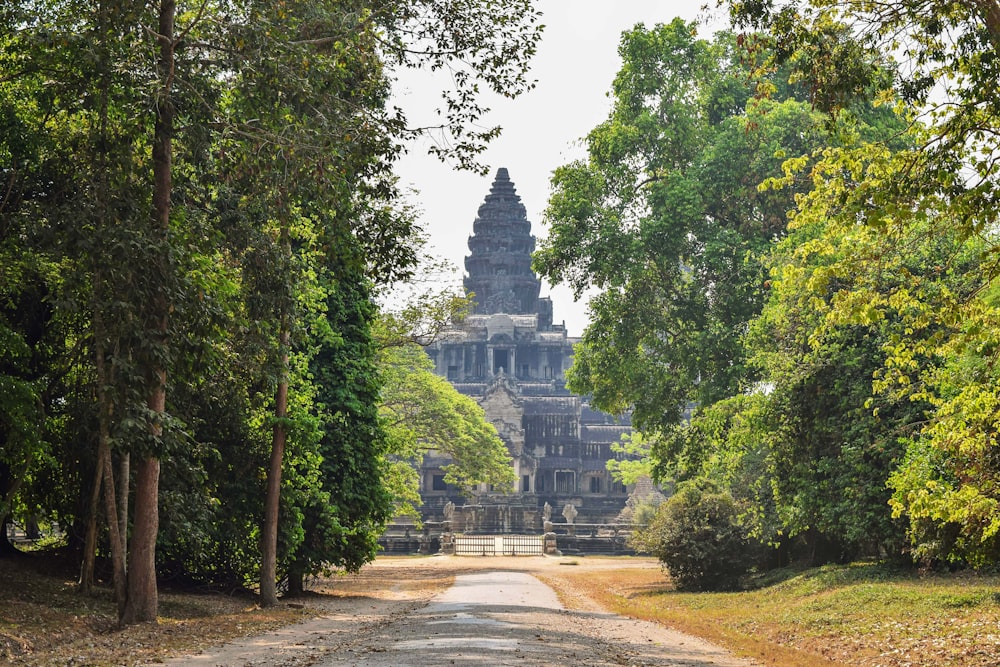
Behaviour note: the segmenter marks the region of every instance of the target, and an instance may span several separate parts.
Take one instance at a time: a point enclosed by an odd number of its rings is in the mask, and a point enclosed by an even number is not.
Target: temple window
[[[558,471],[555,473],[556,489],[556,493],[571,493],[575,492],[575,486],[574,482],[575,474],[571,471]]]

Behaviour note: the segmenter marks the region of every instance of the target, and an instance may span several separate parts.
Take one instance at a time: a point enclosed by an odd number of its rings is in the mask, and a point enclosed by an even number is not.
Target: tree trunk
[[[112,581],[119,620],[124,615],[127,596],[124,552],[127,546],[120,535],[116,498],[116,486],[112,472],[113,464],[110,443],[111,426],[114,413],[113,399],[107,391],[113,382],[109,369],[105,345],[107,333],[101,308],[103,298],[108,292],[102,272],[99,268],[94,275],[95,305],[93,317],[93,328],[95,343],[95,360],[98,419],[97,467],[95,474],[95,485],[91,500],[91,511],[86,534],[83,570],[81,576],[81,591],[88,592],[92,586],[97,527],[97,504],[103,486],[104,510],[109,532],[112,563]],[[129,492],[126,484],[124,494]]]
[[[268,468],[264,526],[262,533],[262,559],[260,577],[260,597],[262,606],[273,606],[278,603],[276,591],[276,568],[278,521],[283,454],[286,442],[286,429],[284,421],[287,415],[288,387],[287,369],[289,361],[287,349],[289,341],[289,333],[282,317],[281,331],[279,335],[282,363],[281,369],[282,375],[276,391],[275,420],[272,441],[272,449]]]
[[[125,557],[125,543],[119,532],[119,522],[116,513],[117,509],[115,484],[109,440],[105,434],[101,434],[105,436],[102,441],[102,450],[100,460],[102,466],[105,507],[105,511],[109,532],[109,538],[113,570],[113,583],[116,605],[119,617],[124,617],[127,598],[127,589]],[[123,490],[123,495],[128,495],[127,485]]]
[[[117,489],[121,490],[118,496],[118,530],[120,547],[123,558],[123,568],[127,568],[126,554],[128,545],[128,521],[130,478],[130,456],[128,452],[122,452],[119,464],[119,474],[116,483]]]
[[[88,593],[93,584],[93,571],[96,546],[97,505],[103,485],[104,508],[109,531],[113,571],[112,580],[119,619],[123,616],[126,602],[126,577],[124,553],[127,546],[120,533],[120,525],[116,512],[116,486],[112,471],[112,456],[110,446],[110,431],[114,408],[108,389],[112,382],[108,368],[105,347],[106,330],[101,309],[97,306],[94,313],[93,325],[95,341],[95,364],[97,388],[98,426],[97,469],[95,475],[95,485],[91,500],[91,510],[85,543],[84,564],[81,576],[81,590]],[[106,293],[102,272],[97,270],[94,277],[95,292],[100,304],[100,297]],[[128,488],[126,481],[123,495],[127,496]]]
[[[5,513],[0,516],[0,558],[19,555],[22,553],[9,541],[7,533],[10,520],[10,515]]]
[[[21,551],[10,542],[7,536],[7,530],[10,522],[12,501],[20,486],[23,475],[18,479],[8,465],[0,462],[0,527],[2,531],[0,535],[0,557],[22,555]]]
[[[158,528],[158,482],[160,463],[158,458],[149,456],[142,459],[136,467],[136,488],[134,529],[130,543],[129,566],[127,576],[127,600],[120,622],[122,626],[145,622],[157,622],[158,598],[155,563],[155,545]]]
[[[152,297],[150,333],[161,350],[167,346],[169,306],[166,283],[169,267],[166,246],[170,221],[170,202],[172,186],[172,138],[174,122],[174,110],[171,97],[174,72],[174,25],[176,10],[175,0],[161,0],[159,7],[158,34],[159,52],[157,66],[161,84],[155,100],[156,112],[152,150],[153,174],[153,232],[164,248],[158,259],[158,293]],[[158,486],[160,462],[156,454],[145,452],[136,465],[134,524],[129,553],[127,602],[120,623],[126,625],[143,622],[156,622],[158,603],[155,562],[155,549],[158,526]],[[161,416],[165,414],[167,373],[162,364],[164,355],[154,352],[148,356],[148,388],[147,407],[153,416],[149,428],[155,441],[163,434]]]
[[[301,563],[294,563],[290,569],[288,576],[288,596],[301,596],[304,592],[304,569]]]
[[[83,560],[81,566],[81,571],[78,583],[80,592],[84,594],[91,594],[94,583],[94,570],[96,555],[97,531],[97,515],[100,497],[103,468],[103,464],[101,460],[102,450],[98,444],[98,453],[93,480],[93,485],[88,507],[87,524],[84,542]]]

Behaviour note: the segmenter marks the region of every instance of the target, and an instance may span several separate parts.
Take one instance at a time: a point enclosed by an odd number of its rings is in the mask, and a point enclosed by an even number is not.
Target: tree
[[[329,263],[326,301],[322,316],[314,321],[310,340],[317,348],[309,363],[317,386],[315,402],[321,431],[317,449],[321,476],[317,501],[304,507],[303,541],[291,552],[289,567],[289,592],[302,591],[304,576],[330,566],[354,571],[374,558],[378,548],[376,539],[391,516],[392,494],[383,481],[389,437],[381,423],[378,406],[382,381],[377,369],[377,348],[374,331],[377,314],[360,247],[345,228],[340,228],[340,238],[332,236],[327,247],[339,256],[338,261]]]
[[[693,480],[707,480],[734,500],[738,514],[738,521],[752,540],[779,550],[779,558],[787,553],[786,529],[776,507],[772,440],[783,432],[784,418],[763,383],[755,389],[700,408],[688,423],[675,426],[657,441],[651,453],[655,477],[679,479],[683,483]]]
[[[997,276],[995,228],[998,179],[996,172],[998,106],[994,95],[998,74],[994,56],[1000,37],[997,9],[992,3],[972,3],[957,9],[948,3],[918,4],[904,1],[876,6],[866,2],[794,2],[778,8],[758,3],[734,4],[732,13],[738,25],[764,29],[778,48],[769,64],[796,59],[800,71],[818,73],[815,100],[827,112],[839,114],[846,85],[832,73],[845,67],[859,73],[891,52],[901,61],[892,81],[882,86],[881,101],[906,111],[915,120],[909,134],[915,148],[886,156],[885,146],[876,143],[814,156],[815,161],[798,165],[817,185],[817,196],[799,203],[799,214],[814,219],[822,214],[896,243],[931,236],[944,250],[927,273],[907,277],[910,282],[881,297],[876,290],[846,290],[839,311],[847,319],[897,318],[906,325],[885,343],[886,361],[875,380],[878,391],[931,403],[924,429],[910,437],[904,462],[891,478],[893,514],[908,517],[916,558],[944,558],[982,565],[997,559],[995,510],[997,499],[991,442],[1000,428],[992,407],[995,383],[990,365],[993,284]],[[825,36],[846,26],[857,38],[858,49],[849,52],[830,48]]]
[[[406,273],[413,259],[406,242],[410,237],[411,218],[377,210],[376,205],[396,206],[395,185],[385,168],[400,150],[398,142],[410,132],[401,113],[387,110],[388,87],[385,64],[440,67],[454,65],[455,97],[448,97],[449,115],[442,128],[461,141],[439,151],[466,164],[494,132],[466,131],[461,125],[483,113],[473,95],[480,79],[510,95],[526,88],[522,73],[536,37],[529,3],[510,3],[498,14],[487,16],[475,4],[461,13],[434,3],[394,3],[378,7],[303,2],[253,5],[247,21],[232,32],[229,52],[240,54],[233,71],[240,72],[230,114],[240,134],[229,143],[241,144],[234,170],[243,183],[241,190],[256,193],[249,206],[279,252],[264,258],[269,270],[271,312],[265,315],[272,331],[275,354],[275,415],[262,546],[261,595],[265,604],[274,604],[279,501],[283,455],[287,437],[288,355],[303,316],[296,295],[309,290],[296,283],[315,273],[323,257],[311,257],[313,238],[344,238],[322,226],[346,224],[340,215],[357,215],[355,231],[381,281]],[[443,19],[455,28],[441,29]]]
[[[387,108],[388,66],[455,67],[455,94],[447,101],[441,129],[456,142],[438,149],[467,165],[496,129],[466,131],[461,125],[485,112],[475,96],[481,82],[509,95],[529,87],[524,70],[540,31],[529,2],[451,6],[431,2],[348,5],[309,1],[247,6],[245,13],[225,4],[105,0],[82,11],[75,2],[7,2],[0,10],[0,61],[4,63],[2,144],[4,197],[0,206],[3,257],[30,239],[59,271],[43,276],[46,303],[67,328],[45,332],[91,363],[73,366],[74,398],[94,388],[99,409],[73,415],[54,461],[103,462],[92,478],[110,494],[114,480],[106,463],[131,461],[135,480],[127,590],[121,616],[123,623],[155,621],[158,506],[179,497],[160,498],[162,470],[206,486],[209,450],[185,452],[195,427],[187,421],[199,413],[181,392],[175,402],[167,392],[172,385],[201,383],[198,366],[247,321],[232,303],[234,266],[251,257],[232,252],[240,240],[231,203],[246,197],[261,239],[278,230],[274,270],[293,265],[302,271],[284,281],[273,340],[279,363],[287,350],[289,384],[308,354],[302,323],[293,322],[300,298],[312,308],[324,300],[313,280],[297,280],[322,264],[323,240],[344,238],[323,228],[350,229],[367,254],[368,275],[386,279],[405,274],[412,257],[407,243],[412,225],[395,211],[396,194],[389,168],[403,138],[426,130],[408,127],[402,111]],[[107,525],[120,525],[127,513],[106,501]],[[70,456],[73,441],[91,444],[100,454]],[[14,369],[4,376],[23,378],[24,356],[9,356]],[[279,409],[273,424],[276,442],[288,424]],[[84,406],[63,394],[51,396],[52,405]],[[28,488],[16,479],[3,489],[6,495]],[[66,493],[89,496],[78,483]],[[259,346],[244,350],[256,362]],[[240,390],[228,394],[238,406]],[[18,412],[19,430],[28,415]]]
[[[36,464],[36,460],[45,450],[45,442],[39,437],[43,431],[44,416],[40,407],[40,397],[35,383],[29,378],[20,377],[15,366],[22,358],[30,356],[30,348],[20,336],[0,321],[0,347],[4,352],[0,359],[0,439],[2,444],[0,460],[0,525],[4,532],[0,534],[0,557],[13,553],[14,547],[8,542],[6,529],[12,515],[16,497],[29,473]]]
[[[128,277],[114,289],[113,279],[127,273],[130,266],[118,253],[124,246],[139,247],[135,211],[147,199],[133,187],[139,166],[132,151],[143,124],[117,125],[108,119],[130,117],[128,110],[136,98],[127,94],[121,80],[137,76],[139,69],[123,65],[120,78],[112,76],[114,58],[126,59],[136,45],[134,32],[110,27],[135,8],[128,2],[103,2],[85,17],[65,12],[63,5],[9,5],[2,18],[6,22],[0,56],[11,76],[3,86],[6,121],[2,139],[7,193],[0,215],[15,247],[34,269],[24,276],[36,309],[49,311],[47,321],[40,321],[47,344],[36,349],[49,351],[43,372],[48,379],[38,402],[53,421],[64,426],[60,435],[44,427],[36,431],[51,442],[49,462],[65,466],[51,477],[36,475],[34,489],[26,488],[22,495],[44,497],[49,511],[61,510],[61,523],[70,526],[81,513],[72,492],[85,471],[94,470],[90,424],[73,412],[85,403],[92,412],[95,378],[102,420],[109,411],[111,376],[94,377],[81,363],[93,350],[95,366],[111,358],[109,341],[135,334],[135,326],[105,327],[96,315],[92,321],[87,310],[106,311],[106,322],[113,320],[112,308],[131,313],[137,291]],[[124,558],[115,547],[115,585],[120,610],[124,609]],[[105,422],[99,451],[107,449]],[[103,471],[98,465],[94,485],[100,486]],[[86,585],[90,576],[85,568],[81,582]]]
[[[587,136],[589,159],[556,169],[546,220],[552,230],[534,259],[539,270],[555,282],[568,282],[578,294],[591,285],[603,291],[590,301],[591,321],[578,348],[569,378],[574,391],[592,394],[595,405],[614,414],[632,408],[635,426],[651,433],[679,423],[691,403],[706,405],[731,395],[755,379],[742,348],[742,334],[763,303],[767,276],[762,260],[773,241],[782,235],[793,193],[759,192],[756,184],[779,173],[783,156],[802,154],[827,141],[819,115],[794,98],[795,88],[784,87],[781,101],[757,101],[734,38],[724,33],[711,42],[695,38],[693,26],[679,20],[650,29],[638,28],[623,35],[620,50],[624,64],[614,83],[614,107],[608,119]]]
[[[16,89],[9,85],[0,85],[0,180],[6,184],[4,196],[0,200],[0,557],[15,553],[14,547],[8,542],[6,528],[11,518],[18,493],[46,446],[43,434],[44,414],[39,373],[43,368],[33,360],[33,351],[44,333],[47,323],[39,319],[38,291],[44,291],[44,281],[35,276],[33,268],[45,262],[33,248],[24,247],[22,240],[25,236],[22,218],[30,204],[30,171],[43,169],[31,159],[43,137],[31,131],[24,103],[19,101]],[[6,31],[1,43],[12,41]]]
[[[638,549],[656,556],[667,570],[677,590],[733,590],[739,586],[741,579],[755,562],[755,555],[745,530],[738,521],[736,505],[731,497],[704,479],[680,484],[676,493],[660,505],[651,523],[632,538],[633,545]]]
[[[653,462],[650,456],[656,444],[656,439],[648,437],[637,431],[623,434],[621,441],[611,445],[611,450],[617,457],[607,461],[606,466],[613,479],[627,486],[634,485],[640,478],[653,476]]]
[[[903,248],[919,247],[919,255],[908,258],[852,228],[851,219],[885,198],[892,171],[879,171],[912,151],[915,139],[907,134],[907,119],[872,103],[891,71],[874,58],[848,73],[854,87],[837,97],[841,112],[831,119],[811,108],[824,74],[800,69],[808,53],[795,53],[766,71],[754,71],[743,49],[754,44],[760,57],[780,48],[753,35],[718,36],[713,44],[698,40],[683,22],[625,34],[621,50],[625,63],[615,83],[615,105],[610,118],[588,136],[589,159],[557,170],[548,213],[553,232],[536,259],[542,271],[581,290],[591,284],[604,290],[591,303],[593,319],[576,354],[570,380],[575,390],[593,393],[596,405],[615,412],[634,407],[634,423],[654,436],[652,467],[660,479],[710,479],[732,497],[741,522],[759,539],[779,546],[804,539],[807,557],[823,560],[896,551],[901,529],[889,516],[885,480],[903,452],[899,440],[924,414],[926,403],[872,395],[872,377],[892,355],[886,346],[907,327],[902,316],[878,322],[825,318],[831,310],[846,313],[843,295],[864,283],[868,300],[900,294],[907,279],[932,275],[935,263],[951,258],[961,239],[921,245],[919,233],[905,238]],[[856,56],[864,51],[842,26],[825,32],[824,47]],[[870,180],[847,213],[841,198],[868,175]],[[814,155],[825,165],[803,178],[800,168]],[[826,204],[799,218],[814,197]],[[789,233],[787,211],[799,204]]]
[[[759,366],[761,382],[747,394],[698,409],[691,422],[668,433],[655,453],[662,474],[704,475],[722,484],[738,500],[743,520],[759,538],[786,547],[796,546],[789,539],[805,542],[797,553],[813,561],[900,553],[903,525],[893,521],[887,507],[892,492],[885,485],[903,456],[906,439],[914,436],[931,413],[931,393],[898,391],[901,382],[931,377],[940,364],[933,350],[947,327],[933,314],[952,297],[970,293],[969,275],[979,261],[976,249],[957,234],[934,236],[931,225],[889,226],[888,230],[857,225],[857,210],[842,208],[845,193],[861,174],[879,174],[890,180],[894,152],[859,139],[855,146],[823,148],[824,166],[811,172],[814,189],[798,198],[798,209],[792,213],[788,235],[774,246],[766,261],[771,267],[770,295],[759,317],[751,322],[747,343],[751,361]],[[779,182],[797,182],[796,160],[787,165],[788,176]],[[914,345],[911,354],[903,355],[898,344],[905,339]]]
[[[783,395],[780,378],[813,393],[785,406],[783,413],[803,416],[820,429],[808,428],[810,448],[820,444],[820,451],[804,450],[800,465],[815,467],[815,475],[798,475],[786,469],[778,477],[789,490],[801,479],[796,496],[813,508],[802,519],[849,543],[880,536],[896,542],[883,505],[891,494],[882,488],[888,469],[895,518],[912,502],[911,536],[918,545],[916,554],[960,555],[953,538],[937,543],[927,521],[947,515],[946,507],[976,507],[976,503],[953,496],[939,504],[921,502],[927,497],[916,480],[933,489],[936,485],[927,446],[945,432],[938,430],[963,382],[944,381],[953,351],[969,344],[965,327],[984,309],[980,297],[984,242],[966,238],[961,227],[945,225],[946,211],[920,205],[890,204],[877,195],[883,184],[895,181],[901,168],[910,163],[910,148],[892,152],[885,144],[858,141],[858,145],[826,150],[810,167],[814,189],[799,201],[790,226],[794,230],[775,257],[775,298],[759,324],[758,354],[775,378],[777,396]],[[964,431],[952,422],[943,441],[959,442]],[[848,407],[854,415],[822,427],[822,421]],[[837,452],[821,446],[831,432],[837,433]],[[807,159],[789,167],[787,179],[796,178]],[[966,493],[979,486],[970,476]],[[809,378],[816,370],[830,376]],[[938,469],[948,470],[943,458]]]
[[[389,437],[387,486],[392,489],[397,500],[397,512],[414,514],[419,501],[418,480],[413,472],[428,453],[449,458],[451,462],[443,466],[446,483],[468,491],[479,484],[494,485],[498,488],[510,488],[516,479],[510,454],[494,428],[486,419],[483,410],[472,398],[462,395],[447,380],[433,373],[433,364],[421,346],[411,342],[382,346],[377,357],[384,384],[380,406],[380,415]],[[392,330],[391,324],[381,330]]]

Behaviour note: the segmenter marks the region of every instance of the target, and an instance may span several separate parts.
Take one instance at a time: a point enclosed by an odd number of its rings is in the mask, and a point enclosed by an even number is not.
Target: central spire
[[[470,255],[466,257],[465,264],[468,274],[464,280],[465,291],[474,293],[475,313],[484,314],[504,313],[511,314],[530,314],[538,312],[540,281],[531,268],[531,254],[535,248],[535,239],[531,234],[531,223],[527,220],[526,211],[505,168],[499,168],[490,190],[479,210],[473,226],[473,234],[468,241]]]

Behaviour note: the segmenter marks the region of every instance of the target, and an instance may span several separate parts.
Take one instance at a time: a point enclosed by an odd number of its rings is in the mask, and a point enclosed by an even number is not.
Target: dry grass
[[[816,665],[847,665],[869,667],[939,666],[994,667],[1000,662],[1000,578],[970,574],[922,576],[872,565],[826,567],[795,573],[786,572],[774,575],[757,590],[737,593],[679,593],[672,590],[663,574],[648,570],[548,573],[540,575],[561,590],[576,590],[619,613],[657,622],[704,638],[775,667],[804,667]]]
[[[80,595],[74,582],[75,567],[46,552],[35,552],[19,558],[0,559],[0,666],[107,666],[146,665],[171,656],[192,653],[236,639],[255,636],[303,620],[336,612],[356,618],[375,609],[405,608],[407,600],[425,599],[448,586],[454,580],[454,572],[426,566],[426,560],[390,561],[362,569],[362,573],[312,581],[311,590],[305,597],[273,609],[259,609],[254,598],[244,594],[235,596],[160,590],[158,623],[118,629],[111,590],[101,587],[92,595]]]
[[[773,667],[809,667],[827,665],[871,667],[994,667],[1000,663],[1000,577],[967,574],[926,576],[869,565],[831,567],[773,574],[754,591],[727,594],[674,592],[654,560],[634,558],[527,559],[485,559],[381,558],[359,574],[320,582],[304,608],[259,609],[251,598],[162,592],[159,624],[116,630],[110,592],[103,590],[93,597],[77,594],[70,569],[61,576],[50,574],[59,569],[34,557],[0,561],[0,665],[135,665],[252,635],[316,615],[336,605],[343,609],[369,610],[373,603],[423,598],[447,585],[456,573],[488,569],[528,571],[552,585],[569,608],[593,610],[598,605],[618,613],[657,622],[704,638]]]
[[[42,555],[0,560],[0,665],[121,665],[144,664],[171,654],[243,636],[252,636],[310,616],[310,610],[285,606],[262,611],[250,598],[216,595],[203,595],[162,592],[160,598],[159,623],[142,625],[120,630],[116,629],[114,604],[110,591],[102,588],[89,597],[79,594],[68,569]]]

